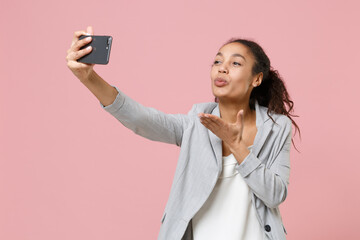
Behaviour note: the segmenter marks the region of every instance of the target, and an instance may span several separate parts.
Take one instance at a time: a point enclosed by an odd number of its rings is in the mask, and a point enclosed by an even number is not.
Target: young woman
[[[299,129],[291,117],[293,103],[290,99],[284,83],[277,72],[270,67],[270,60],[259,45],[253,41],[241,39],[231,39],[220,48],[211,67],[211,84],[215,102],[196,103],[187,114],[167,114],[156,109],[138,103],[114,86],[107,83],[93,70],[93,66],[75,61],[92,50],[78,50],[89,42],[85,39],[79,40],[79,36],[87,33],[84,31],[76,31],[66,59],[69,67],[75,75],[99,100],[101,107],[111,114],[125,126],[135,133],[148,139],[178,145],[181,149],[169,198],[162,217],[158,240],[254,240],[261,239],[282,240],[286,239],[286,232],[278,206],[287,198],[290,172],[290,151],[292,139],[292,122]],[[92,28],[88,27],[87,32],[93,34]]]

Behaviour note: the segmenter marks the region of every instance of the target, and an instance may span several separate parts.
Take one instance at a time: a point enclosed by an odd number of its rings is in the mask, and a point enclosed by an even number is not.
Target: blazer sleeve
[[[262,200],[267,207],[272,208],[278,207],[286,199],[290,173],[290,155],[292,131],[292,121],[287,117],[285,117],[286,120],[281,129],[279,135],[281,139],[279,150],[275,156],[275,160],[269,169],[257,158],[253,152],[250,152],[241,164],[237,164],[236,168],[252,190],[256,196]]]
[[[122,125],[131,130],[136,134],[153,141],[157,141],[181,146],[184,129],[186,129],[191,120],[190,114],[196,107],[196,103],[188,113],[188,115],[184,114],[168,114],[151,107],[147,107],[135,101],[125,94],[115,86],[111,85],[113,87],[118,91],[118,93],[113,103],[109,105],[105,106],[99,101],[101,107],[117,119]]]

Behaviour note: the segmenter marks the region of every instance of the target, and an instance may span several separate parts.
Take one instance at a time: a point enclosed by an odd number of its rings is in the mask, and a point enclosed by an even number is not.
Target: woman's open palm
[[[243,126],[244,117],[243,114],[243,110],[240,110],[237,115],[237,121],[234,123],[229,123],[227,122],[215,115],[209,114],[199,113],[200,120],[203,125],[210,130],[227,144],[230,146],[234,144],[238,143],[242,140]]]

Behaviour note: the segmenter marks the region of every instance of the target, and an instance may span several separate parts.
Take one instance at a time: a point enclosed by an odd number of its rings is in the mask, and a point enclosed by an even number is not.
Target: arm
[[[188,115],[182,114],[167,114],[154,108],[147,107],[137,102],[126,95],[115,86],[111,85],[114,90],[116,89],[117,94],[114,101],[110,105],[104,106],[100,101],[100,106],[117,119],[123,125],[131,130],[136,134],[146,138],[150,140],[173,144],[181,147],[183,132],[187,127],[191,120],[190,113],[195,110],[197,104],[194,104]]]
[[[118,92],[109,84],[100,77],[95,71],[90,71],[92,72],[88,75],[90,76],[85,79],[81,79],[81,81],[97,98],[102,104],[107,105],[111,104],[115,99]]]
[[[287,193],[287,187],[289,183],[290,165],[290,155],[292,127],[291,120],[287,119],[286,123],[279,134],[282,138],[280,142],[281,146],[279,151],[275,156],[275,160],[269,169],[257,158],[253,152],[248,152],[247,156],[243,160],[241,164],[237,164],[236,168],[252,190],[256,196],[262,200],[269,208],[274,208],[281,204],[286,199]],[[240,156],[244,154],[240,152],[242,147],[239,147],[234,156]]]
[[[182,136],[184,130],[190,122],[190,112],[194,110],[196,106],[194,104],[188,115],[182,114],[167,114],[153,108],[143,106],[126,95],[115,86],[109,84],[105,81],[94,71],[92,71],[88,78],[80,81],[97,97],[100,103],[100,106],[112,115],[126,127],[133,131],[133,132],[150,140],[163,142],[178,145],[176,146],[181,146]]]

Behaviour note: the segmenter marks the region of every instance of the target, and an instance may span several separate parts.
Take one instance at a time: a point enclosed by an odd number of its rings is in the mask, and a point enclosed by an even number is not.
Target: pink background
[[[0,62],[1,73],[0,102],[0,239],[12,240],[133,239],[157,239],[161,217],[167,201],[180,149],[174,145],[151,141],[134,134],[101,108],[97,99],[68,69],[65,58],[75,30],[85,30],[88,25],[93,26],[95,35],[110,35],[114,38],[109,65],[95,65],[94,69],[109,83],[115,85],[138,102],[168,113],[187,113],[195,102],[213,101],[210,80],[210,65],[219,47],[231,37],[244,37],[258,41],[268,55],[274,68],[278,70],[285,81],[299,118],[294,118],[301,128],[302,138],[297,134],[294,139],[300,154],[293,147],[291,155],[291,171],[288,197],[280,207],[288,239],[359,239],[358,220],[360,213],[358,138],[359,104],[359,6],[358,1],[170,1],[163,0],[148,1],[22,1],[2,2],[0,9]]]

